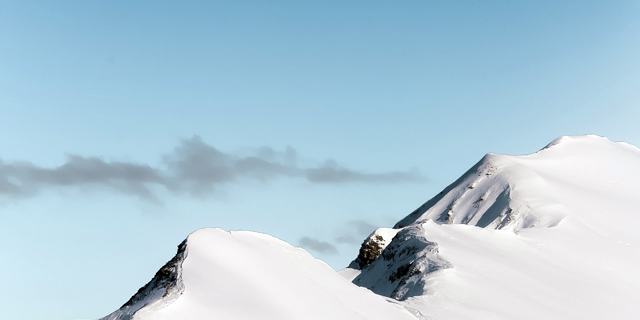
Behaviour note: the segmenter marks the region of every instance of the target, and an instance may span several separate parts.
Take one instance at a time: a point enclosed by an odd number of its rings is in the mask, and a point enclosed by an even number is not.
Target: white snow
[[[640,174],[640,149],[625,143],[615,143],[599,136],[560,137],[536,154],[521,156],[488,155],[473,168],[414,214],[404,219],[396,226],[419,225],[415,234],[438,244],[440,257],[454,266],[431,273],[422,273],[409,280],[424,287],[424,294],[406,298],[401,303],[439,320],[452,319],[637,319],[640,308]],[[359,276],[366,279],[368,270],[364,269]]]
[[[383,251],[388,245],[396,234],[397,234],[399,230],[398,229],[386,228],[382,227],[375,230],[369,237],[370,238],[373,236],[379,236],[384,240],[378,243]]]
[[[616,143],[599,136],[559,137],[541,150],[531,155],[515,156],[489,154],[442,192],[395,225],[394,229],[380,228],[370,235],[381,237],[382,254],[362,270],[346,268],[338,273],[305,251],[268,235],[245,231],[226,232],[220,229],[201,229],[187,238],[187,254],[181,266],[178,290],[159,298],[156,290],[132,318],[141,320],[214,319],[398,319],[637,319],[640,311],[640,182],[640,149],[625,143]],[[396,300],[387,298],[352,284],[350,280]],[[117,319],[129,319],[126,312],[116,312]]]
[[[187,240],[188,254],[182,266],[183,294],[171,304],[160,308],[146,307],[137,312],[132,319],[153,319],[161,320],[196,319],[272,319],[277,320],[324,319],[416,319],[413,315],[399,305],[387,301],[384,297],[378,296],[363,288],[355,286],[339,275],[325,263],[314,258],[307,252],[269,235],[246,231],[227,232],[220,229],[202,229],[191,234]]]
[[[338,271],[338,275],[339,274],[343,277],[349,281],[353,281],[360,273],[361,271],[357,269],[347,267]]]

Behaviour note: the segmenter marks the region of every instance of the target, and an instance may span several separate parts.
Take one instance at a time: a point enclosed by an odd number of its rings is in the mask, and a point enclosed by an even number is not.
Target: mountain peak
[[[519,233],[535,234],[567,224],[573,234],[578,230],[587,230],[583,243],[592,242],[597,238],[617,246],[621,243],[626,251],[632,245],[640,245],[640,237],[625,224],[640,226],[635,203],[640,193],[637,183],[640,179],[640,149],[627,143],[613,142],[603,136],[562,136],[537,152],[529,155],[513,156],[489,153],[454,182],[403,219],[394,226],[395,233],[379,242],[386,246],[375,259],[369,259],[366,265],[352,263],[350,267],[362,270],[352,281],[379,294],[402,300],[415,296],[425,296],[430,279],[440,270],[445,273],[460,267],[449,255],[440,256],[441,243],[449,243],[448,248],[459,246],[466,248],[472,244],[455,239],[463,235],[478,233],[492,238],[491,231],[502,230],[516,237],[492,243],[491,245],[502,245],[501,241],[517,241]],[[376,231],[362,245],[368,246],[372,237],[380,233]],[[484,238],[474,238],[475,243],[482,244]],[[476,228],[487,232],[473,231]],[[535,233],[526,230],[540,230]]]
[[[468,224],[486,228],[511,230],[517,232],[524,228],[544,228],[556,226],[565,216],[572,214],[547,184],[549,180],[561,180],[571,183],[579,182],[592,188],[602,188],[601,183],[612,180],[633,182],[628,173],[639,175],[638,170],[622,173],[615,169],[619,166],[635,168],[632,164],[640,160],[640,149],[627,143],[613,142],[606,138],[594,135],[585,136],[561,136],[536,153],[520,156],[512,156],[489,153],[458,179],[394,226],[394,228],[402,228],[414,223],[422,223],[428,220],[432,220],[440,224]]]
[[[384,319],[415,320],[414,316],[401,306],[390,303],[384,298],[355,286],[339,275],[325,263],[316,259],[303,249],[291,245],[270,235],[248,231],[227,231],[217,228],[205,228],[191,233],[179,248],[178,256],[165,265],[148,284],[120,309],[103,319],[114,320],[146,320],[207,319],[214,318],[233,320],[258,319],[288,320],[307,319],[349,319]],[[176,269],[178,273],[167,272]]]
[[[488,154],[454,182],[391,228],[378,228],[364,241],[358,256],[340,275],[305,251],[269,235],[254,232],[205,229],[195,231],[179,246],[177,254],[120,309],[105,318],[110,320],[243,319],[407,319],[584,319],[628,319],[637,314],[637,302],[640,298],[640,278],[636,275],[640,265],[640,217],[636,206],[640,195],[640,149],[625,143],[614,142],[599,136],[566,136],[557,139],[536,153],[519,156]],[[359,288],[348,281],[369,289]]]

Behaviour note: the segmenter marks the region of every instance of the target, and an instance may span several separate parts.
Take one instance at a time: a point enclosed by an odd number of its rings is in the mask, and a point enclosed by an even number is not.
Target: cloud
[[[302,237],[299,241],[299,245],[303,248],[308,249],[322,253],[329,254],[337,254],[338,252],[337,248],[330,243],[321,241],[314,238],[306,237]]]
[[[256,156],[238,157],[224,153],[203,142],[199,137],[194,137],[184,141],[176,148],[172,154],[164,156],[163,160],[167,167],[165,186],[176,193],[186,192],[192,195],[205,195],[212,192],[215,186],[237,181],[241,178],[248,178],[263,181],[267,181],[280,176],[295,176],[299,170],[293,165],[280,162],[277,152],[269,148],[260,148]],[[287,155],[294,152],[288,149]]]
[[[377,227],[374,225],[363,220],[353,220],[348,222],[349,225],[355,229],[359,236],[364,237],[366,237],[370,235]]]
[[[333,160],[329,160],[319,167],[306,170],[306,176],[309,181],[319,183],[334,183],[355,182],[378,183],[416,182],[423,181],[426,179],[417,172],[399,172],[377,173],[372,174],[354,171],[340,166]]]
[[[144,164],[129,162],[107,161],[101,158],[70,155],[62,166],[51,168],[44,168],[25,161],[8,163],[0,160],[0,196],[15,198],[35,196],[42,190],[59,187],[104,188],[124,194],[136,196],[146,199],[156,200],[153,189],[161,186],[177,195],[206,196],[214,192],[217,187],[247,179],[266,182],[279,178],[301,178],[313,183],[387,183],[424,181],[425,177],[416,172],[365,173],[343,167],[332,160],[328,161],[317,167],[304,168],[297,166],[297,152],[289,146],[285,151],[277,151],[268,147],[259,148],[251,156],[241,156],[225,153],[206,143],[197,135],[189,139],[183,139],[171,153],[162,156],[162,165],[155,167]]]
[[[146,165],[120,162],[107,162],[98,158],[87,158],[79,156],[69,156],[66,163],[56,168],[50,169],[38,167],[29,162],[5,163],[0,160],[0,195],[12,197],[23,197],[36,195],[40,189],[53,186],[100,186],[146,198],[154,198],[148,186],[152,184],[161,184],[164,180],[157,170]]]
[[[338,243],[355,244],[359,243],[358,242],[353,236],[346,234],[335,238],[334,240]]]
[[[333,239],[338,243],[355,244],[359,244],[374,231],[374,230],[378,228],[374,225],[363,220],[352,220],[347,223],[348,229],[341,235]]]

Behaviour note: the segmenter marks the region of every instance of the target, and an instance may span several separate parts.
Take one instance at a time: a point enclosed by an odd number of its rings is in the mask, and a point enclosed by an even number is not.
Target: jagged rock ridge
[[[377,258],[364,267],[363,272],[352,281],[356,284],[368,288],[378,294],[400,300],[413,296],[422,295],[425,289],[425,276],[439,270],[452,267],[450,263],[441,258],[438,254],[438,245],[427,240],[420,225],[413,225],[399,231]]]
[[[187,240],[184,240],[178,247],[176,255],[163,266],[147,284],[139,289],[121,308],[100,320],[130,320],[141,309],[151,305],[160,303],[164,305],[169,304],[179,297],[184,290],[184,284],[182,280],[182,264],[187,255]]]

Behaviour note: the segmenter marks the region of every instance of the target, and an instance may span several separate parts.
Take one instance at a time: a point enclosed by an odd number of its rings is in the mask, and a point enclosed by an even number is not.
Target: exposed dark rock
[[[131,320],[136,313],[141,309],[149,305],[162,299],[162,303],[169,303],[178,297],[184,291],[184,285],[182,281],[182,264],[187,255],[187,239],[178,246],[177,254],[163,266],[147,284],[139,289],[121,308],[99,320]]]
[[[179,274],[179,270],[184,259],[184,255],[186,247],[186,239],[178,247],[177,254],[162,267],[160,269],[155,275],[149,283],[139,289],[121,308],[131,306],[142,300],[150,293],[160,289],[164,289],[163,297],[167,295],[170,290],[176,287]]]
[[[381,253],[382,259],[374,259],[352,282],[367,288],[378,294],[390,297],[399,300],[403,300],[409,297],[424,294],[426,279],[430,274],[439,270],[453,267],[450,263],[442,259],[438,254],[438,245],[427,240],[424,235],[424,231],[418,224],[400,230]]]
[[[406,276],[412,268],[413,266],[413,262],[410,263],[399,266],[394,272],[393,271],[389,277],[389,281],[394,282],[395,282],[399,279]]]
[[[364,269],[380,256],[384,243],[384,239],[382,236],[374,234],[366,239],[362,244],[360,249],[359,254],[355,261],[360,269]]]

